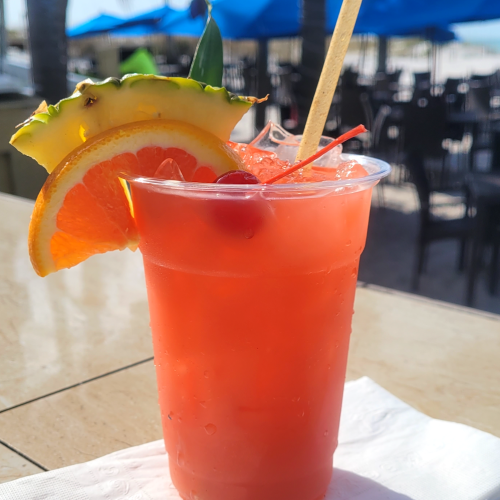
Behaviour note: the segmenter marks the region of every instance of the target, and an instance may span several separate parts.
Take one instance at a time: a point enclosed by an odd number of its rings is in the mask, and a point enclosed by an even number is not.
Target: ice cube
[[[303,136],[291,134],[280,126],[272,122],[268,122],[266,126],[261,132],[249,145],[262,150],[275,152],[279,159],[294,164],[302,137]],[[341,155],[343,146],[339,145],[314,162],[314,165],[326,167],[336,167],[342,162]],[[327,137],[322,137],[318,146],[318,150],[330,144],[335,139]]]
[[[162,162],[155,172],[154,177],[160,179],[168,180],[185,181],[184,177],[177,162],[170,157]]]
[[[276,151],[276,148],[282,145],[293,147],[298,147],[299,143],[293,134],[291,134],[280,126],[272,122],[268,122],[268,123],[255,139],[249,143],[250,145],[261,150]]]

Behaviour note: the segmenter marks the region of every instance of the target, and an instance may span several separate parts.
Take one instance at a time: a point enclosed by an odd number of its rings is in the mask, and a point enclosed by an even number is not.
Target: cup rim
[[[369,171],[368,175],[364,177],[331,181],[281,184],[230,184],[202,183],[160,179],[124,173],[120,173],[120,177],[131,183],[147,185],[158,190],[190,191],[210,193],[227,193],[244,191],[248,193],[254,192],[281,193],[286,193],[300,191],[332,191],[336,190],[343,191],[342,188],[353,187],[363,190],[373,186],[390,173],[391,167],[386,161],[363,155],[341,153],[342,161],[356,160],[362,167],[368,167]]]

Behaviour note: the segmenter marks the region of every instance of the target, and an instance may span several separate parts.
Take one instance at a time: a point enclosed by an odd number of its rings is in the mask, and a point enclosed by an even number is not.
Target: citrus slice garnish
[[[225,172],[242,168],[242,161],[225,143],[218,138],[192,125],[183,122],[164,120],[138,122],[108,130],[91,139],[68,155],[50,175],[37,198],[29,229],[29,252],[34,269],[41,276],[76,265],[92,255],[113,250],[137,249],[139,239],[127,190],[120,178],[121,173],[152,178],[164,160],[171,158],[179,167],[185,180],[193,182],[212,182]]]

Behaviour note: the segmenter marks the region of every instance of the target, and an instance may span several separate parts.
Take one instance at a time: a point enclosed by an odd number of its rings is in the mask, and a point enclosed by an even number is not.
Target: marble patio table
[[[27,249],[27,231],[33,203],[21,198],[0,194],[0,373],[0,482],[90,460],[118,450],[161,438],[160,412],[158,408],[146,294],[140,253],[127,251],[97,256],[74,268],[41,279],[32,271]],[[500,317],[360,283],[357,292],[347,378],[351,380],[366,375],[398,397],[431,417],[463,423],[500,436]]]

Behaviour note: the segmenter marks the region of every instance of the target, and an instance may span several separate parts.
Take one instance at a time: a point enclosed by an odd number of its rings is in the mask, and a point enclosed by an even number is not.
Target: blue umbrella
[[[452,41],[458,39],[456,33],[448,26],[431,26],[424,28],[408,31],[406,32],[394,33],[390,36],[405,38],[410,37],[416,37],[425,39],[434,43],[444,43]]]
[[[178,11],[168,18],[160,20],[158,24],[159,29],[166,34],[173,35],[194,36],[199,37],[203,32],[206,21],[205,16],[198,16],[194,18],[191,15],[190,8],[182,11]]]
[[[105,34],[117,36],[141,36],[162,33],[162,31],[159,27],[159,23],[168,19],[172,14],[180,12],[167,6],[166,6],[127,18],[123,18],[102,14],[91,20],[79,26],[67,31],[68,38],[80,38]]]
[[[74,28],[67,30],[67,36],[71,38],[80,38],[98,35],[107,32],[120,25],[123,21],[123,19],[118,17],[106,14],[100,14],[100,15]]]
[[[496,19],[500,18],[500,2],[497,0],[481,0],[479,3],[471,2],[476,6],[474,10],[474,14],[466,19],[459,19],[454,22],[480,21]]]
[[[435,43],[444,43],[452,41],[457,39],[456,34],[447,26],[435,26],[426,29],[424,33],[424,37],[431,41]]]
[[[123,27],[119,26],[106,33],[112,37],[135,37],[148,36],[158,34],[165,34],[158,29],[156,25],[148,24],[143,25],[139,24],[137,25],[127,26]]]
[[[478,3],[470,0],[363,0],[354,33],[369,33],[384,36],[403,36],[423,32],[430,27],[439,30],[450,24],[478,19],[500,18],[500,0],[482,0]],[[263,39],[276,37],[295,36],[300,33],[301,1],[295,0],[212,0],[213,8],[212,13],[220,28],[223,37],[231,39]],[[112,32],[135,26],[135,30],[116,32],[125,35],[159,33],[177,35],[200,36],[205,26],[205,15],[200,15],[193,18],[194,11],[200,12],[200,2],[196,1],[195,7],[179,11],[167,6],[107,25],[103,23],[102,32]],[[336,23],[342,0],[327,0],[327,13],[326,32],[332,32]],[[68,32],[71,37],[98,34],[99,18],[98,18]]]
[[[458,19],[466,19],[475,14],[474,2],[469,0],[364,0],[361,6],[354,32],[359,34],[368,33],[385,36],[399,36],[424,31],[427,27],[446,26]],[[327,30],[332,31],[337,20],[342,0],[327,0]]]
[[[252,0],[251,5],[242,1],[212,0],[212,15],[219,27],[223,38],[230,39],[254,39],[291,36],[296,36],[300,29],[299,2],[288,0]],[[160,21],[159,26],[162,31],[171,35],[200,36],[205,28],[205,15],[199,15],[193,18],[193,9],[189,8],[182,11],[178,11],[166,19]]]
[[[162,19],[167,19],[173,13],[178,12],[177,10],[173,9],[168,6],[163,7],[159,8],[146,12],[124,19],[122,23],[118,27],[119,29],[124,27],[133,26],[140,26],[150,25],[156,27]]]
[[[124,19],[108,33],[112,36],[120,36],[127,37],[144,36],[164,33],[160,26],[160,22],[168,19],[174,14],[180,12],[167,6],[159,8]]]
[[[447,29],[450,19],[462,19],[476,15],[477,8],[468,0],[363,0],[355,30],[357,34],[366,33],[389,36],[425,36],[427,28],[431,28],[436,41],[453,40],[453,33]],[[299,0],[253,0],[250,8],[247,0],[213,0],[212,14],[219,26],[223,38],[238,39],[250,38],[254,39],[293,36],[300,34],[301,6]],[[203,16],[192,18],[189,8],[159,22],[161,31],[174,35],[200,36],[204,27]],[[336,23],[342,0],[327,0],[327,13],[326,32],[332,32]]]

